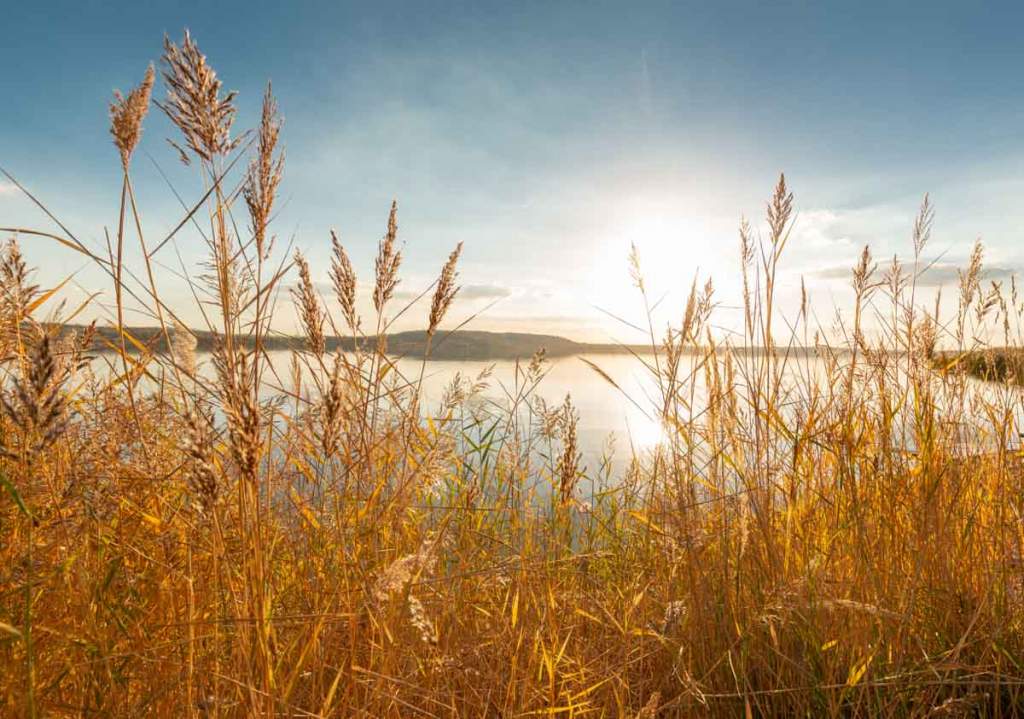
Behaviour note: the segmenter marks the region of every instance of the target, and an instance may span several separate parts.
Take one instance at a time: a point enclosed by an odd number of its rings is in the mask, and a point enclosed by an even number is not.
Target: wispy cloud
[[[793,230],[794,235],[792,245],[799,248],[816,253],[825,250],[839,249],[852,246],[852,241],[845,227],[849,220],[835,211],[828,209],[813,209],[800,212]]]
[[[514,293],[511,288],[498,284],[468,284],[461,286],[457,298],[465,300],[478,300],[499,299],[509,297]],[[419,289],[413,289],[397,290],[394,294],[395,300],[408,301],[421,297],[430,298],[432,291],[425,286]],[[332,284],[327,282],[315,282],[315,289],[325,297],[333,297],[334,289]]]
[[[939,262],[928,266],[923,264],[924,269],[917,280],[918,286],[927,287],[938,287],[957,283],[959,278],[958,271],[964,266],[948,262]],[[995,281],[1004,280],[1014,275],[1024,274],[1024,268],[1015,266],[1003,265],[990,265],[983,268],[982,278],[987,281]],[[819,279],[830,280],[849,280],[852,275],[852,265],[832,266],[813,272],[811,276]],[[913,269],[908,267],[908,272]]]
[[[511,296],[512,290],[507,287],[495,284],[469,284],[462,287],[459,293],[460,298],[468,300],[491,299],[497,299]]]
[[[508,287],[496,284],[468,284],[461,286],[457,298],[463,300],[476,300],[499,299],[511,296],[513,291]],[[416,290],[407,289],[397,291],[394,295],[396,299],[408,301],[421,296],[430,297],[431,291],[424,293],[424,289]]]

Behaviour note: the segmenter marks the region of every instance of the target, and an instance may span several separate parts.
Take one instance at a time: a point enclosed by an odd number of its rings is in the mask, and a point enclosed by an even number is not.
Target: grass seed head
[[[142,83],[125,96],[116,90],[114,94],[114,100],[110,105],[111,126],[110,131],[119,152],[123,169],[127,170],[132,155],[141,137],[142,131],[142,122],[148,111],[155,74],[151,64],[147,69]]]

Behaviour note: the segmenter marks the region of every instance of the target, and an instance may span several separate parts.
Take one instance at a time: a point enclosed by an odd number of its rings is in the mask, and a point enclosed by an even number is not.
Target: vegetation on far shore
[[[35,285],[13,232],[0,263],[0,715],[90,717],[755,717],[1010,717],[1024,712],[1024,470],[1015,432],[1022,397],[1016,387],[971,382],[964,362],[935,371],[936,349],[961,355],[1003,328],[1019,327],[1024,308],[1015,290],[982,283],[982,248],[976,244],[952,301],[923,308],[916,280],[930,236],[933,210],[926,199],[909,233],[913,259],[878,268],[867,247],[850,273],[854,299],[837,323],[842,349],[821,346],[807,296],[793,317],[780,316],[776,285],[795,217],[793,197],[782,176],[770,198],[762,234],[743,221],[738,243],[744,314],[741,336],[723,345],[712,330],[717,305],[711,280],[696,281],[676,324],[650,330],[654,353],[635,358],[658,391],[635,401],[664,427],[663,441],[616,477],[609,462],[582,462],[572,399],[549,405],[539,395],[547,365],[543,353],[519,364],[497,403],[480,401],[490,376],[458,376],[434,405],[421,399],[422,372],[404,375],[384,341],[402,263],[397,205],[390,208],[372,273],[357,274],[342,243],[332,236],[330,313],[303,257],[275,255],[271,221],[283,172],[280,116],[268,86],[259,125],[251,135],[232,134],[236,104],[188,34],[181,43],[164,42],[159,106],[178,129],[172,144],[197,175],[183,235],[201,227],[210,255],[192,282],[212,357],[213,377],[196,373],[196,338],[161,299],[153,259],[173,246],[154,244],[135,198],[130,169],[158,78],[151,67],[139,86],[111,103],[111,130],[123,172],[120,209],[104,254],[85,247],[67,229],[51,236],[110,276],[108,324],[59,335],[58,327],[95,307],[52,309],[59,297]],[[292,289],[304,333],[287,372],[270,362],[272,296]],[[459,245],[441,263],[420,339],[432,357],[458,289]],[[139,297],[170,350],[162,352],[128,331],[123,318]],[[87,358],[99,332],[115,350],[115,372],[93,373]],[[636,251],[628,261],[641,307],[651,303]],[[820,367],[791,362],[793,347],[821,347]],[[355,297],[365,275],[374,313],[360,317]],[[331,336],[358,337],[352,352],[336,352]],[[128,243],[139,244],[141,267],[124,267]]]
[[[436,340],[423,330],[388,333],[381,337],[381,344],[389,355],[397,357],[420,358],[427,356],[435,360],[459,360],[463,361],[528,359],[542,349],[549,358],[586,354],[622,354],[651,353],[651,345],[634,345],[578,342],[560,336],[534,333],[478,331],[462,329],[438,333]],[[169,337],[158,326],[124,327],[124,332],[150,352],[167,353],[172,347]],[[306,337],[275,333],[262,339],[262,347],[268,351],[286,351],[303,349],[307,343]],[[324,335],[325,351],[354,352],[358,343],[378,344],[377,337]],[[95,327],[94,341],[90,349],[95,352],[118,351],[120,334],[116,327]],[[211,353],[217,348],[218,335],[208,330],[180,328],[194,337],[197,353]],[[85,332],[85,325],[66,324],[55,330],[61,335]],[[244,338],[243,345],[250,350],[253,346],[254,338]]]
[[[506,360],[526,360],[541,351],[549,358],[595,354],[649,355],[657,349],[649,344],[626,344],[579,342],[555,335],[531,333],[481,331],[465,329],[439,333],[436,341],[424,330],[392,333],[382,336],[380,344],[391,357],[457,361]],[[94,353],[119,351],[119,330],[115,327],[88,327],[84,325],[64,324],[51,329],[60,338],[89,332],[94,339],[87,350]],[[158,327],[126,327],[122,329],[132,342],[129,350],[166,354],[172,349],[173,339]],[[262,339],[262,347],[268,351],[289,351],[303,349],[307,344],[306,337],[276,333]],[[358,343],[379,344],[376,337],[361,337],[324,335],[325,349],[330,352],[354,352]],[[176,331],[189,333],[194,340],[196,353],[211,353],[217,349],[218,335],[214,332],[181,327]],[[805,356],[821,353],[823,349],[812,347],[791,347],[785,350],[793,356]],[[761,352],[764,348],[732,348],[736,352]],[[241,338],[243,346],[250,350],[253,346],[254,338]],[[823,348],[828,352],[842,352],[842,348]]]
[[[1009,347],[997,347],[957,353],[946,352],[937,354],[935,361],[936,367],[943,369],[953,366],[958,366],[965,372],[978,379],[989,382],[1002,382],[1018,385],[1024,382],[1024,349]]]

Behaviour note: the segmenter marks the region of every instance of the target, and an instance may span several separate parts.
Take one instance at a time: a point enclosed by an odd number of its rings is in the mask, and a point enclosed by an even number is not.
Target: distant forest
[[[587,354],[650,354],[652,350],[650,344],[582,343],[555,335],[525,333],[460,330],[448,333],[440,332],[434,336],[429,353],[431,359],[454,361],[526,359],[542,348],[548,357],[560,357]],[[424,356],[427,346],[427,335],[425,331],[409,331],[386,335],[387,353],[396,356],[419,358]],[[158,353],[165,353],[167,349],[164,336],[159,327],[125,327],[126,334],[141,344]],[[277,334],[264,338],[264,346],[269,350],[286,350],[301,349],[306,345],[304,337]],[[119,343],[116,327],[97,327],[93,351],[112,350]],[[197,340],[196,352],[209,352],[214,348],[215,334],[204,330],[190,330]],[[327,336],[327,350],[354,350],[357,342],[351,337]],[[791,347],[783,351],[796,356],[814,354],[815,348]],[[363,347],[375,347],[376,339],[372,337],[358,337],[358,344]],[[81,332],[86,328],[81,325],[64,325],[60,333]]]

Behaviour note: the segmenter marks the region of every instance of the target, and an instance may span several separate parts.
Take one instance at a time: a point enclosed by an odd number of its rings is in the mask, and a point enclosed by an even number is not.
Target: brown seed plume
[[[183,134],[188,148],[203,160],[209,162],[216,156],[228,153],[237,146],[238,140],[232,140],[229,133],[237,110],[234,105],[235,91],[221,96],[222,84],[186,29],[182,43],[179,47],[165,35],[162,77],[167,89],[166,99],[158,105]],[[179,146],[171,141],[185,165],[189,163],[188,154]]]
[[[257,154],[250,165],[243,193],[251,220],[251,228],[259,257],[265,257],[268,250],[266,243],[266,228],[270,220],[279,184],[282,176],[284,159],[283,151],[276,151],[283,122],[279,114],[277,105],[269,82],[264,95],[261,119],[257,141]]]
[[[397,274],[401,261],[401,252],[395,248],[397,236],[397,202],[393,202],[390,211],[386,235],[379,244],[377,257],[375,263],[376,279],[373,297],[375,309],[380,313],[393,294],[398,282]]]
[[[771,241],[773,245],[781,241],[792,214],[793,202],[793,194],[788,191],[784,174],[780,174],[772,199],[768,206],[767,216],[771,232]]]
[[[580,463],[581,455],[578,444],[577,428],[579,416],[572,403],[570,396],[567,394],[564,402],[559,411],[559,421],[562,446],[562,451],[557,461],[556,474],[558,480],[560,497],[563,504],[567,503],[571,500],[581,474]]]
[[[15,377],[10,392],[0,395],[0,405],[7,416],[22,433],[27,443],[21,447],[24,454],[31,456],[47,448],[60,436],[67,424],[66,401],[63,391],[63,386],[68,376],[66,371],[61,371],[52,348],[50,336],[44,333],[33,348],[22,377]],[[3,454],[9,457],[15,456],[11,447],[4,445]]]
[[[360,324],[355,305],[356,291],[356,276],[349,258],[336,233],[332,229],[331,233],[332,245],[332,260],[330,273],[337,300],[341,308],[347,323],[354,336],[357,332]]]
[[[123,169],[127,170],[131,156],[141,137],[142,129],[142,122],[148,111],[155,73],[152,65],[149,65],[141,84],[132,90],[125,96],[119,91],[114,91],[114,100],[110,105],[111,126],[110,131],[120,155]]]
[[[460,288],[455,283],[458,276],[457,265],[463,246],[461,241],[451,253],[441,271],[433,297],[429,318],[428,335],[433,336]]]
[[[171,357],[181,370],[190,376],[194,376],[196,371],[196,354],[197,340],[195,336],[184,324],[176,320],[170,339],[171,343]]]
[[[6,243],[0,263],[0,289],[4,312],[12,322],[12,327],[16,326],[25,316],[29,305],[39,292],[38,285],[30,284],[29,279],[30,271],[25,262],[18,243],[15,239],[11,239]]]
[[[213,451],[211,439],[213,420],[204,410],[197,408],[196,414],[186,409],[185,420],[188,432],[188,443],[185,449],[189,459],[186,476],[191,489],[196,494],[200,507],[207,512],[215,505],[218,498],[219,490],[216,471],[213,462]]]
[[[299,268],[300,282],[298,288],[293,291],[299,307],[300,317],[307,336],[311,351],[318,356],[323,355],[326,349],[326,342],[323,330],[325,318],[319,303],[311,278],[308,263],[298,250],[295,256],[295,261]]]

